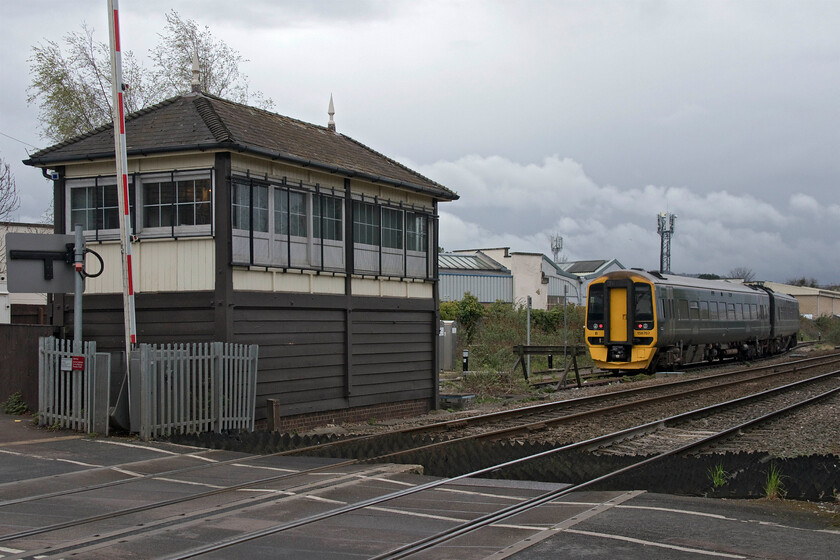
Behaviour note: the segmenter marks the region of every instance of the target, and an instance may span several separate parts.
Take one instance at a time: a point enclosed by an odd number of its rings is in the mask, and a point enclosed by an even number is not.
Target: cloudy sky
[[[550,236],[564,236],[564,256],[570,260],[618,258],[626,267],[658,268],[660,240],[656,230],[656,215],[664,210],[678,215],[672,246],[672,269],[677,272],[726,274],[738,266],[753,270],[759,279],[782,281],[802,276],[840,285],[840,1],[761,1],[404,1],[195,1],[121,0],[122,45],[142,61],[157,42],[169,8],[206,26],[249,61],[242,66],[253,88],[273,99],[277,113],[324,125],[329,95],[334,94],[337,129],[460,193],[460,201],[441,205],[441,243],[447,250],[507,246],[516,251],[550,253]],[[36,171],[18,163],[32,150],[50,144],[39,136],[37,107],[26,103],[31,47],[46,38],[59,39],[85,22],[107,43],[106,1],[0,1],[0,156],[12,165],[21,200],[18,221],[37,220],[49,204],[49,183]]]

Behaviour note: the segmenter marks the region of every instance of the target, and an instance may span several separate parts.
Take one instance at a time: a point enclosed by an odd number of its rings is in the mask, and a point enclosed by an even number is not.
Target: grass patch
[[[712,483],[714,488],[719,488],[725,485],[729,477],[729,475],[723,468],[722,464],[719,463],[709,468],[707,472],[707,476]]]
[[[779,467],[775,463],[771,465],[766,477],[763,489],[765,494],[765,498],[771,500],[779,500],[784,498],[785,494],[785,489],[782,481],[784,477]]]

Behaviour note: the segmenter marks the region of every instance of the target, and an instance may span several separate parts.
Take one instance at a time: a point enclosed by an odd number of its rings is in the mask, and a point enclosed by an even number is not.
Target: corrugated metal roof
[[[477,255],[470,255],[447,253],[443,253],[438,255],[438,263],[439,269],[473,271],[490,271],[499,272],[508,270],[502,266],[488,259],[484,259]]]
[[[578,261],[571,263],[566,269],[567,272],[574,274],[582,274],[594,272],[604,265],[607,261],[603,260],[590,260],[588,261]]]

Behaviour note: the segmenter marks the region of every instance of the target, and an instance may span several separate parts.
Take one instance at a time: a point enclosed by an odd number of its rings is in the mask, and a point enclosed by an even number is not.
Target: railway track
[[[107,549],[115,544],[191,528],[230,516],[237,517],[275,507],[287,510],[282,504],[362,477],[374,477],[390,467],[372,464],[361,466],[359,459],[310,465],[315,459],[289,458],[302,461],[301,468],[279,470],[264,463],[269,457],[254,456],[227,458],[202,457],[203,464],[174,469],[162,462],[142,467],[156,472],[137,472],[139,465],[122,465],[99,470],[100,474],[124,473],[127,478],[50,491],[47,485],[60,477],[21,484],[8,484],[0,487],[5,500],[0,502],[0,515],[14,518],[21,515],[32,502],[51,500],[58,504],[49,522],[0,535],[0,543],[27,552],[9,557],[26,558],[41,555],[88,553]],[[400,492],[387,494],[271,526],[260,535],[250,533],[238,544],[368,507],[471,477],[491,475],[514,466],[572,450],[592,450],[602,454],[638,454],[655,450],[661,455],[710,445],[743,430],[748,422],[744,415],[769,419],[773,410],[789,410],[791,395],[814,394],[815,398],[835,393],[840,383],[837,370],[826,374],[730,401],[604,434],[535,455],[527,455]],[[151,498],[125,507],[83,517],[62,514],[60,506],[63,496],[113,489],[124,485],[141,487],[124,493]],[[451,437],[430,445],[436,450],[464,439],[497,438],[512,428],[505,427],[459,438]],[[430,450],[422,446],[383,454],[366,460],[385,461]],[[792,363],[799,373],[807,364],[825,367],[825,360]],[[615,411],[614,404],[578,415],[604,414],[603,409]],[[226,483],[196,482],[193,477],[200,472],[207,479]],[[532,421],[515,427],[518,431],[527,430]],[[747,402],[753,408],[748,412],[731,412],[742,411]],[[229,539],[222,548],[238,545]],[[169,499],[155,499],[162,494],[170,494]],[[193,503],[188,514],[182,506]],[[722,425],[737,425],[736,432]],[[273,473],[259,477],[250,476],[255,473]],[[69,476],[61,484],[72,486]],[[184,492],[185,487],[196,491]]]
[[[807,375],[810,368],[829,366],[840,362],[840,355],[829,355],[791,362],[730,371],[699,378],[675,381],[654,386],[626,389],[610,393],[535,405],[427,425],[401,429],[384,435],[368,435],[278,451],[270,455],[314,455],[345,458],[348,465],[361,461],[393,460],[420,451],[443,448],[461,441],[484,438],[496,439],[524,434],[535,437],[539,434],[564,442],[580,431],[573,427],[570,435],[544,434],[555,427],[564,424],[593,424],[592,419],[677,399],[687,399],[699,394],[708,393],[711,387],[718,390],[735,386],[748,386],[792,374]],[[239,458],[222,461],[204,461],[196,465],[160,470],[151,467],[153,472],[137,473],[135,465],[129,464],[101,468],[121,478],[93,484],[80,484],[44,493],[42,481],[28,483],[38,486],[39,493],[28,493],[24,484],[4,489],[0,507],[85,492],[158,478],[181,476],[194,472],[257,460],[260,455],[253,455],[243,459]],[[275,475],[231,487],[231,491],[281,479],[288,475]],[[224,491],[215,489],[196,495],[196,499]],[[22,496],[14,497],[18,491]]]
[[[276,539],[279,535],[368,509],[383,511],[387,504],[419,493],[432,492],[470,477],[493,476],[504,470],[566,453],[586,450],[605,453],[658,434],[661,440],[656,455],[640,457],[634,463],[558,490],[543,493],[514,505],[476,516],[414,541],[385,548],[369,556],[378,560],[403,558],[447,543],[488,526],[498,524],[567,495],[637,469],[647,467],[670,456],[701,450],[788,412],[840,392],[840,370],[762,392],[579,442],[497,464],[453,477],[410,486],[402,490],[387,492],[337,506],[326,499],[318,510],[301,516],[300,495],[316,495],[319,490],[345,483],[359,476],[375,477],[387,470],[387,465],[368,465],[363,471],[341,472],[342,465],[330,465],[330,479],[312,480],[313,471],[295,473],[259,486],[260,494],[250,497],[241,484],[228,486],[225,490],[235,491],[235,499],[206,503],[186,514],[169,501],[150,504],[156,515],[151,519],[129,520],[115,527],[116,514],[103,514],[96,522],[102,525],[80,537],[77,532],[65,532],[81,523],[94,523],[90,519],[43,528],[49,531],[22,532],[2,537],[14,549],[24,551],[6,558],[61,557],[80,555],[87,557],[112,557],[114,547],[124,550],[127,545],[137,540],[162,539],[183,543],[179,550],[165,557],[183,559],[222,552],[227,555],[237,555],[240,548],[263,539]],[[194,538],[198,528],[209,523],[228,523],[234,535],[222,535],[210,542],[197,543]],[[245,530],[242,520],[262,516],[259,530]],[[278,509],[281,520],[266,524],[266,512]],[[40,535],[36,547],[21,548],[36,534]],[[671,437],[676,430],[681,430],[682,437]],[[52,539],[44,539],[44,532],[52,533]]]

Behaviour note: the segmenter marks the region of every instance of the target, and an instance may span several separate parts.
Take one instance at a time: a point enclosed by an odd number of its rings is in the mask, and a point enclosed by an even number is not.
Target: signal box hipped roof
[[[193,93],[172,98],[134,113],[126,117],[127,155],[133,157],[175,152],[219,150],[245,153],[350,177],[356,177],[426,194],[440,200],[455,200],[459,198],[456,193],[349,137],[319,126],[203,93]],[[40,167],[51,167],[75,162],[114,159],[113,125],[107,124],[87,133],[34,153],[24,164]]]

